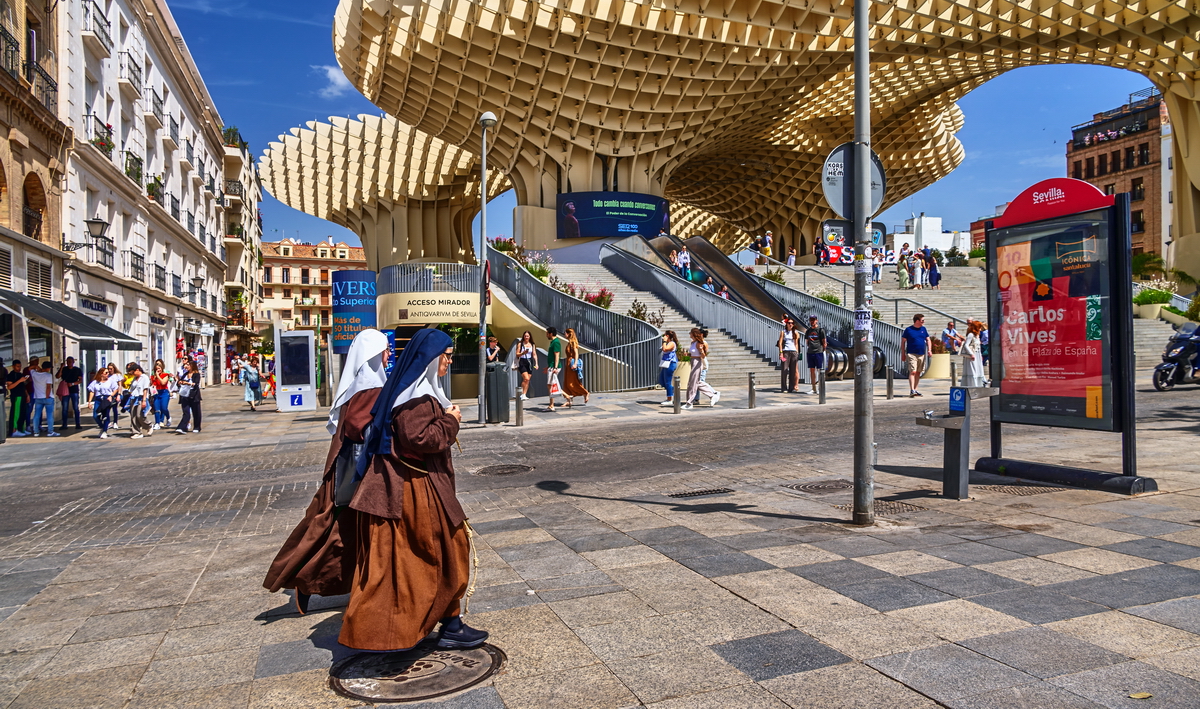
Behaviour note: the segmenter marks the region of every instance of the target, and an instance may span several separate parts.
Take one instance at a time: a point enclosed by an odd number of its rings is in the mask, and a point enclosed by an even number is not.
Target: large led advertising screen
[[[635,193],[613,192],[575,192],[557,194],[557,239],[568,239],[586,237],[619,237],[639,234],[648,237],[654,237],[664,230],[669,231],[669,212],[667,199],[657,196]]]
[[[1111,431],[1119,429],[1114,417],[1109,210],[1105,209],[989,231],[989,292],[996,300],[989,346],[999,373],[1000,393],[993,409],[993,420]]]

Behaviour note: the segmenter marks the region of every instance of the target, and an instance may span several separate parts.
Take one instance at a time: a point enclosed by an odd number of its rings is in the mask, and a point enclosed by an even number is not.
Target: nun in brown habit
[[[294,589],[295,603],[301,614],[307,612],[310,595],[332,596],[349,593],[355,566],[355,516],[348,511],[348,487],[342,486],[346,499],[336,500],[340,470],[343,484],[345,475],[354,471],[353,446],[364,443],[366,430],[371,423],[371,410],[387,378],[386,367],[390,349],[387,337],[379,330],[369,329],[359,333],[352,343],[330,413],[327,429],[333,436],[327,457],[322,481],[302,520],[289,537],[271,565],[263,585],[272,592],[285,588]]]
[[[451,337],[435,329],[421,329],[406,346],[376,402],[365,451],[358,461],[357,474],[361,479],[349,505],[355,516],[355,563],[349,601],[339,639],[342,645],[362,650],[381,651],[408,649],[417,645],[440,624],[438,647],[469,648],[483,644],[489,634],[462,623],[460,601],[468,589],[470,545],[464,512],[456,497],[451,451],[459,430],[462,412],[444,394],[439,379],[449,371],[453,350]]]

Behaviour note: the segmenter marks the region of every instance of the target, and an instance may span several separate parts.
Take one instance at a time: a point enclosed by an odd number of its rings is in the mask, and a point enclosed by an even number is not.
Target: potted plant
[[[153,176],[147,183],[146,187],[148,199],[162,203],[163,185],[161,176]]]
[[[946,351],[944,344],[939,339],[931,337],[930,340],[931,349],[929,355],[929,365],[923,378],[930,379],[946,379],[950,378],[950,365],[952,355]]]
[[[690,354],[684,353],[678,353],[678,364],[674,376],[679,378],[680,386],[686,390],[687,383],[690,377],[691,369],[692,364]],[[686,392],[681,395],[681,400],[686,399]]]
[[[1173,283],[1168,281],[1148,281],[1145,285],[1133,298],[1133,303],[1136,307],[1139,317],[1145,319],[1158,319],[1163,305],[1171,301],[1177,286]]]

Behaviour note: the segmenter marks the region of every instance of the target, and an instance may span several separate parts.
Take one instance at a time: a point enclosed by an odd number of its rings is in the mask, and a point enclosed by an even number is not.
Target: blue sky
[[[352,88],[338,67],[332,51],[331,29],[336,0],[171,0],[170,7],[225,123],[238,126],[256,156],[281,134],[308,121],[380,111]],[[1099,67],[1067,65],[1028,68],[1010,72],[977,89],[959,102],[967,121],[958,135],[966,150],[965,162],[946,178],[892,207],[877,219],[892,228],[914,212],[943,217],[945,228],[962,229],[1038,180],[1065,175],[1065,142],[1072,126],[1125,102],[1130,93],[1150,86],[1148,80],[1130,72]],[[289,208],[267,196],[263,201],[265,240],[276,240],[286,235],[314,242],[328,235],[356,244],[358,239],[348,230]],[[493,201],[489,209],[489,236],[510,235],[514,200],[510,193]]]

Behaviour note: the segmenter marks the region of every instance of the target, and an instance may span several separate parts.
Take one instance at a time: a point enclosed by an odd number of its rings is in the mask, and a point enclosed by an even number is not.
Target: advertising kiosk
[[[310,331],[283,331],[276,328],[275,343],[277,387],[276,399],[278,411],[315,411],[317,404],[316,354],[314,344],[314,333]]]
[[[977,461],[976,470],[1042,481],[1134,493],[1157,489],[1153,480],[1136,477],[1130,218],[1129,195],[1109,195],[1087,182],[1058,177],[1038,183],[1017,196],[1002,215],[986,225],[990,374],[999,394],[991,399],[991,457]],[[1018,424],[1121,433],[1123,476],[1039,463],[1006,459],[1002,457],[1003,425]]]

